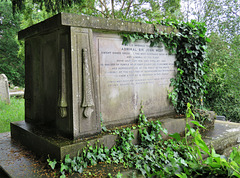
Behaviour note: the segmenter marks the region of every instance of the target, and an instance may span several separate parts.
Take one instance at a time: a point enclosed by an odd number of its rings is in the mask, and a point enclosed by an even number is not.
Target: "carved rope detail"
[[[65,51],[63,48],[61,51],[61,78],[60,95],[58,101],[58,106],[60,110],[60,116],[63,118],[67,116],[67,99],[66,82],[66,72],[65,55]]]
[[[94,106],[94,104],[92,94],[91,80],[91,76],[89,67],[88,52],[88,51],[85,47],[82,51],[83,63],[83,100],[82,107],[84,107],[84,111],[83,113],[86,118],[89,118],[94,110],[90,107]]]

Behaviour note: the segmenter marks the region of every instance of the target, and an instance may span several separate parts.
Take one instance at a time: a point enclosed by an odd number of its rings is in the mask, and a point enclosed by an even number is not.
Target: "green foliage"
[[[208,75],[208,82],[207,89],[208,93],[205,100],[206,106],[215,111],[219,115],[224,115],[229,120],[237,122],[240,122],[240,80],[239,76],[240,72],[239,70],[240,66],[240,59],[239,61],[240,55],[239,50],[240,40],[240,36],[236,36],[231,42],[226,42],[222,39],[216,34],[212,33],[210,37],[212,40],[208,47],[208,56],[209,60],[208,62],[210,67],[209,69],[210,71]]]
[[[45,9],[45,7],[40,7],[40,5],[36,4],[33,3],[32,0],[26,0],[24,4],[24,9],[21,11],[20,16],[20,28],[23,29],[24,29],[48,18],[55,14],[49,12],[47,13]],[[18,41],[18,46],[19,48],[18,52],[18,56],[23,62],[25,59],[25,42],[23,41]],[[24,81],[24,78],[20,78],[20,79]]]
[[[184,4],[183,9],[184,19],[188,21],[193,18],[206,23],[208,35],[211,41],[208,46],[207,56],[209,60],[208,64],[210,67],[207,83],[208,81],[207,89],[208,93],[204,102],[208,108],[215,111],[219,115],[225,115],[228,120],[239,122],[240,120],[240,99],[239,88],[240,84],[239,77],[239,69],[240,65],[239,58],[239,49],[240,23],[239,9],[240,11],[240,3],[236,0],[223,0],[219,1],[213,0],[181,0]]]
[[[41,7],[45,7],[48,12],[51,11],[55,12],[59,12],[63,9],[72,6],[74,4],[80,4],[85,0],[70,0],[66,1],[52,0],[31,0],[32,2],[30,3],[34,3],[40,5]],[[28,3],[30,2],[27,0],[12,0],[13,9],[14,13],[16,10],[22,10],[26,8],[25,4]]]
[[[232,39],[235,35],[240,33],[240,15],[239,17],[240,4],[238,0],[223,0],[219,1],[213,0],[197,0],[199,1],[191,0],[182,0],[183,4],[184,4],[182,7],[184,19],[188,20],[191,19],[195,19],[206,24],[209,33],[213,32],[219,35],[223,35],[221,36],[226,40]]]
[[[12,15],[11,2],[9,1],[0,1],[0,73],[4,73],[7,76],[9,81],[11,81],[14,85],[23,86],[24,86],[24,61],[19,58],[18,55],[18,50],[19,48],[17,40],[17,33],[20,29],[20,15],[18,14]]]
[[[105,132],[107,131],[107,129],[103,122],[102,114],[100,112],[100,119],[102,131]]]
[[[146,122],[138,126],[140,127],[139,133],[140,141],[139,145],[133,145],[132,141],[134,138],[133,133],[129,127],[121,130],[116,131],[119,136],[115,146],[110,149],[96,143],[94,147],[89,144],[84,148],[82,154],[72,159],[67,155],[61,165],[60,171],[63,177],[64,177],[66,173],[70,173],[75,172],[82,173],[84,168],[88,166],[97,164],[99,162],[115,163],[117,164],[121,163],[130,168],[134,168],[138,170],[146,177],[172,177],[176,176],[184,178],[187,177],[195,177],[212,176],[229,177],[233,176],[240,177],[239,170],[240,172],[240,153],[235,147],[228,159],[216,153],[214,149],[215,148],[209,149],[203,140],[198,130],[191,128],[187,118],[185,137],[182,139],[178,133],[170,134],[175,139],[163,140],[162,139],[160,132],[167,134],[166,130],[162,128],[161,123],[157,121]],[[190,103],[185,116],[193,116]],[[196,121],[190,121],[197,126],[204,127]],[[202,159],[202,154],[208,154],[208,159]],[[121,177],[122,173],[118,173],[116,177]],[[108,177],[112,177],[112,175],[108,173]],[[53,162],[48,160],[49,164]]]
[[[55,167],[57,163],[58,162],[54,159],[52,162],[49,157],[47,160],[49,166],[53,169],[55,169]]]
[[[177,32],[167,33],[160,31],[155,30],[154,34],[142,34],[138,33],[128,34],[122,34],[123,40],[123,44],[143,39],[147,42],[150,42],[150,46],[159,46],[162,42],[169,51],[169,53],[173,53],[176,54],[176,59],[175,66],[178,70],[175,78],[171,79],[171,85],[174,89],[169,93],[169,97],[173,104],[176,112],[179,114],[184,114],[186,109],[186,103],[191,103],[196,107],[200,107],[201,103],[201,98],[204,94],[206,90],[206,74],[207,70],[205,52],[206,44],[209,39],[205,37],[206,29],[204,25],[195,21],[191,21],[191,23],[186,23],[166,20],[166,21],[159,22],[163,25],[169,26],[177,30]]]
[[[138,21],[142,21],[147,20],[151,21],[154,19],[174,18],[175,19],[181,16],[180,7],[180,0],[142,0],[138,1],[128,0],[122,0],[108,1],[102,0],[98,1],[94,0],[71,0],[65,1],[51,0],[45,1],[47,0],[23,0],[19,1],[15,0],[12,0],[13,8],[14,12],[17,8],[17,10],[24,11],[27,9],[31,11],[27,6],[30,4],[34,5],[33,10],[35,6],[39,6],[42,11],[42,9],[52,14],[55,14],[59,12],[66,12],[96,16],[101,16],[107,18],[113,18],[125,20]]]
[[[20,121],[24,120],[24,99],[12,98],[11,96],[11,104],[5,104],[5,103],[0,101],[0,133],[7,132],[11,131],[10,130],[10,122]]]
[[[35,24],[40,22],[54,15],[54,13],[48,12],[47,13],[46,8],[40,5],[33,3],[32,0],[25,0],[24,7],[24,8],[21,12],[21,26],[20,24],[21,29],[24,29]]]
[[[240,161],[239,163],[240,156],[240,152],[239,150],[238,152],[236,148],[233,148],[233,150],[229,158],[227,158],[223,156],[216,153],[214,148],[209,149],[205,142],[202,140],[201,135],[198,128],[197,130],[191,128],[188,121],[186,123],[186,128],[185,139],[182,141],[187,145],[193,145],[190,147],[188,146],[189,151],[192,155],[192,159],[188,160],[189,169],[188,171],[184,173],[178,174],[179,177],[184,177],[187,175],[191,175],[194,173],[200,176],[214,175],[222,177],[229,177],[233,176],[240,177]],[[204,154],[208,155],[207,159],[203,160],[202,155],[203,154]],[[192,122],[192,123],[202,127],[198,122]],[[186,112],[191,115],[191,109],[190,109]],[[193,138],[189,141],[188,137],[190,136]]]
[[[138,123],[141,127],[142,126],[146,125],[148,121],[146,116],[145,115],[143,110],[143,106],[141,104],[140,112],[138,120]]]

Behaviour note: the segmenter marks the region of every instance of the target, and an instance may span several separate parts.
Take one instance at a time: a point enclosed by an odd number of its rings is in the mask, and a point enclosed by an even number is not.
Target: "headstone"
[[[10,100],[9,89],[8,80],[5,74],[0,74],[0,97],[1,101],[6,102],[4,103],[10,104]]]
[[[26,138],[36,139],[33,137],[24,135],[28,128],[35,126],[42,129],[41,133],[47,130],[59,134],[66,138],[74,140],[97,134],[101,132],[101,123],[100,114],[106,127],[112,127],[136,122],[138,117],[139,111],[142,105],[147,116],[152,117],[159,117],[174,114],[174,110],[167,98],[168,94],[170,79],[174,77],[174,66],[175,56],[168,53],[162,44],[158,46],[152,47],[144,41],[139,41],[126,45],[122,45],[122,40],[118,34],[121,32],[133,33],[133,32],[154,34],[154,28],[169,32],[169,27],[156,26],[150,24],[138,23],[84,16],[72,14],[61,13],[40,23],[19,32],[19,39],[25,39],[25,122],[20,124],[12,124],[12,137],[18,139],[27,144],[31,143],[26,140]],[[32,147],[38,147],[33,144]]]

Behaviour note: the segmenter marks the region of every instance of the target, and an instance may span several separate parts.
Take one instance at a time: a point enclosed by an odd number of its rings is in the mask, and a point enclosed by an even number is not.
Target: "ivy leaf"
[[[48,163],[49,166],[53,169],[54,169],[56,164],[57,164],[57,162],[54,158],[54,161],[50,161],[50,159],[47,159]]]
[[[135,42],[137,40],[135,38],[130,35],[129,37],[130,37],[131,42]]]
[[[61,171],[62,173],[65,169],[66,171],[70,168],[68,166],[63,163],[61,163],[60,173]]]
[[[79,173],[82,173],[83,171],[83,167],[81,166],[78,170]]]
[[[165,135],[169,134],[168,133],[168,130],[165,128],[163,129],[162,130]]]
[[[63,174],[59,177],[62,178],[66,178],[65,174]]]
[[[145,33],[144,38],[149,39],[148,34],[146,34]]]
[[[120,178],[124,175],[122,173],[118,172],[118,175],[117,173],[116,178]]]
[[[65,158],[65,162],[66,164],[71,163],[72,160],[71,159],[69,154],[67,154]]]

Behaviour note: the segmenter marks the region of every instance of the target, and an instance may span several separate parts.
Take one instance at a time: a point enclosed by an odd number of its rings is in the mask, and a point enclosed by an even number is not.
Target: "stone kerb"
[[[4,103],[10,104],[10,100],[9,89],[8,80],[5,74],[0,74],[0,97],[1,101],[6,102]]]

